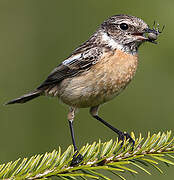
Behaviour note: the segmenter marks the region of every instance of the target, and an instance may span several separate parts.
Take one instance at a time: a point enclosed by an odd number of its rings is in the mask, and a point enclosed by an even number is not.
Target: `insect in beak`
[[[156,26],[156,22],[154,20],[153,28],[152,29],[148,28],[145,30],[145,33],[147,33],[147,40],[146,41],[156,44],[158,43],[156,41],[160,33],[162,33],[165,27],[165,26],[164,24],[161,30],[159,30],[159,26],[158,22]]]

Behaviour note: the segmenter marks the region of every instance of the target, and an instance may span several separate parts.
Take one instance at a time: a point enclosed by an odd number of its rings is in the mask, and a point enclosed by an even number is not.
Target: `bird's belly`
[[[101,85],[98,81],[94,82],[93,81],[92,79],[87,82],[88,81],[78,81],[74,82],[74,79],[70,81],[68,87],[64,89],[64,93],[63,91],[59,96],[60,99],[66,104],[77,107],[82,108],[96,106],[110,100],[116,95],[119,93],[120,88],[117,88],[108,86],[107,82],[106,84],[102,86]]]
[[[118,51],[114,54],[107,54],[99,63],[94,65],[92,68],[76,77],[68,78],[64,80],[58,85],[54,88],[57,96],[66,104],[76,107],[82,108],[96,106],[110,100],[120,93],[128,84],[132,78],[136,70],[137,62],[137,58],[135,58],[131,55],[127,54],[128,55],[124,57],[120,56]]]

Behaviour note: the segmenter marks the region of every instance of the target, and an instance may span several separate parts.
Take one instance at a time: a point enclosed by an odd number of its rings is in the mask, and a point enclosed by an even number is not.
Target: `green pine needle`
[[[123,146],[121,148],[121,142],[118,142],[118,137],[115,141],[111,140],[103,143],[99,140],[98,144],[95,142],[92,144],[87,144],[81,148],[80,152],[84,157],[83,161],[78,165],[74,167],[70,166],[71,162],[74,152],[73,146],[71,144],[63,154],[61,152],[61,148],[59,147],[58,151],[54,150],[53,152],[40,155],[36,155],[29,158],[25,158],[22,160],[19,159],[14,162],[9,162],[5,164],[0,165],[0,179],[16,180],[23,179],[33,180],[38,179],[50,179],[54,176],[58,177],[64,180],[72,180],[81,179],[86,180],[90,178],[95,179],[101,179],[110,180],[110,178],[103,174],[100,170],[102,170],[110,172],[120,179],[126,180],[126,177],[123,178],[124,172],[129,172],[133,174],[137,174],[143,171],[151,176],[151,172],[148,170],[152,167],[161,173],[163,173],[159,166],[159,163],[162,162],[168,165],[174,165],[174,156],[171,154],[174,154],[174,139],[171,135],[171,130],[166,133],[162,133],[154,134],[151,136],[149,132],[147,137],[145,141],[141,134],[136,139],[134,133],[130,134],[135,141],[135,145],[132,149],[132,144],[129,144],[128,140],[124,142]],[[147,166],[150,167],[147,171]]]

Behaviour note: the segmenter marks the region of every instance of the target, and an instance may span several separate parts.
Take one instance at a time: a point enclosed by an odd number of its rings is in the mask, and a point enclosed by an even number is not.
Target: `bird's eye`
[[[127,30],[128,28],[128,24],[124,23],[122,23],[121,22],[120,27],[122,30]]]

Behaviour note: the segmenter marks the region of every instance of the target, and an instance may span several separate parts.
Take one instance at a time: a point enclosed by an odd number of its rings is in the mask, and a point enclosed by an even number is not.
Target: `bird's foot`
[[[73,156],[73,158],[71,162],[70,166],[75,166],[82,162],[83,158],[83,157],[77,150],[76,152]]]
[[[134,148],[135,142],[129,134],[125,132],[120,132],[118,136],[118,140],[121,141],[122,141],[121,146],[122,147],[124,143],[124,141],[125,139],[130,141],[128,142],[131,143],[132,143],[132,150]]]

